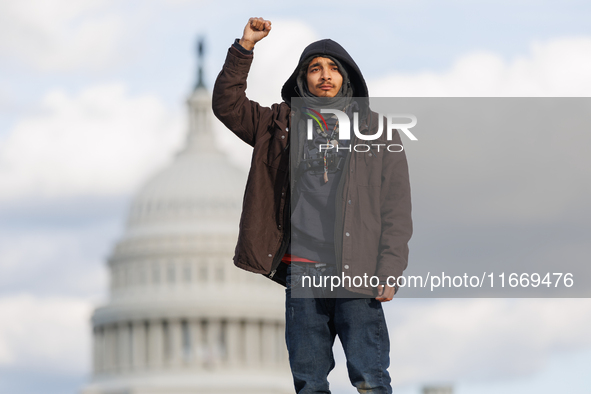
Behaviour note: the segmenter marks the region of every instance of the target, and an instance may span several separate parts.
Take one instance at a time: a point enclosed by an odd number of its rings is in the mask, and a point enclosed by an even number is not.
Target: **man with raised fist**
[[[235,266],[264,275],[286,287],[286,341],[296,393],[330,393],[327,377],[335,365],[332,349],[337,334],[344,348],[350,381],[361,393],[391,393],[389,367],[389,339],[381,302],[390,301],[396,292],[396,280],[407,266],[408,244],[412,231],[409,178],[406,157],[403,151],[393,153],[373,149],[360,153],[351,149],[360,139],[350,132],[351,138],[339,137],[339,117],[320,114],[320,107],[337,109],[358,122],[360,133],[375,136],[382,120],[366,106],[369,95],[363,75],[350,55],[337,43],[329,39],[317,41],[305,48],[295,69],[281,89],[283,102],[264,107],[245,97],[246,83],[255,45],[271,32],[271,22],[262,18],[250,18],[240,39],[230,47],[225,63],[216,81],[213,94],[213,109],[216,116],[241,139],[253,147],[253,154],[244,197],[239,235],[234,258]],[[344,279],[337,290],[325,285],[306,288],[306,279],[315,278],[314,284],[326,277]],[[345,278],[375,277],[376,283],[359,286]],[[384,135],[371,142],[402,144],[396,131],[389,142]]]

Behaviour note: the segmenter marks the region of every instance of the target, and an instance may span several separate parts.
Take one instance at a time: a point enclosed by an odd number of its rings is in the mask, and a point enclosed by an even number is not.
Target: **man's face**
[[[307,71],[307,82],[309,91],[314,95],[320,97],[335,97],[341,87],[343,82],[343,78],[337,66],[331,59],[322,57],[316,57],[309,63]]]

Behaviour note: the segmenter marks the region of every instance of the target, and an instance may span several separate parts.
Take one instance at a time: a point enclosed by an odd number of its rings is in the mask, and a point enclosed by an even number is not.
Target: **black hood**
[[[352,58],[341,45],[330,39],[324,39],[315,42],[307,46],[302,53],[297,66],[292,74],[282,87],[281,96],[286,103],[291,106],[291,97],[295,97],[299,96],[297,89],[297,78],[303,62],[312,56],[319,56],[321,57],[326,55],[334,57],[342,63],[346,69],[353,91],[353,97],[369,97],[368,90],[362,74],[357,65]]]

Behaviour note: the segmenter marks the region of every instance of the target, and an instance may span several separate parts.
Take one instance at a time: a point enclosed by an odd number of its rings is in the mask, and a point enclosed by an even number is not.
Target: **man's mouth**
[[[325,90],[330,90],[334,87],[332,85],[328,84],[322,84],[324,85],[320,85],[320,89]]]

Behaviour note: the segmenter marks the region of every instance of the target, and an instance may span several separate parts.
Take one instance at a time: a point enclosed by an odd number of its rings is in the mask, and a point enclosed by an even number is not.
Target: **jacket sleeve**
[[[264,107],[246,97],[245,91],[247,86],[246,80],[253,59],[253,55],[244,54],[233,46],[229,50],[223,67],[216,80],[213,91],[212,108],[215,115],[223,124],[240,138],[251,146],[255,145],[258,132],[262,130],[267,130],[273,121],[273,110],[268,107]]]
[[[383,281],[387,280],[388,276],[399,277],[407,266],[409,253],[408,244],[412,234],[411,199],[408,166],[405,151],[399,152],[388,152],[384,154],[382,165],[382,185],[380,193],[381,213],[381,234],[376,275]],[[396,130],[389,144],[402,144],[399,134]]]

